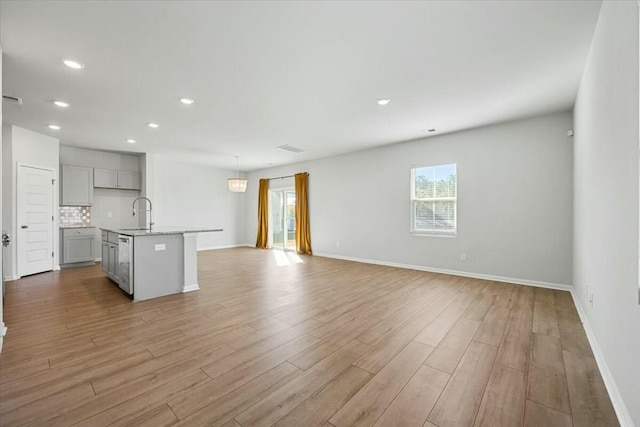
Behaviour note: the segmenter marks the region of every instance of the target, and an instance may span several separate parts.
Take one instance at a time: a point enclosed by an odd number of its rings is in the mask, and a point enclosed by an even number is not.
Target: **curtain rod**
[[[266,179],[270,180],[282,179],[286,178],[295,177],[295,175],[286,175],[288,176],[284,176],[269,178]]]

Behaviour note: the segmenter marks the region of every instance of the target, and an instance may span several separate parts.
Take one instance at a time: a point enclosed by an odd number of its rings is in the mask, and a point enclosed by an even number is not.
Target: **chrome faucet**
[[[152,217],[152,204],[151,200],[146,197],[138,197],[133,201],[132,208],[132,215],[136,217],[136,210],[135,205],[137,201],[143,199],[149,202],[149,210],[145,209],[144,212],[149,212],[149,230],[152,230],[151,229],[154,224]]]

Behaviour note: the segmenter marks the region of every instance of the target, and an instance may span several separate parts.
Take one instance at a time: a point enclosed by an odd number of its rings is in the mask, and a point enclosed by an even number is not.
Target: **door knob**
[[[28,225],[22,225],[21,228],[23,229],[27,229],[28,227]]]

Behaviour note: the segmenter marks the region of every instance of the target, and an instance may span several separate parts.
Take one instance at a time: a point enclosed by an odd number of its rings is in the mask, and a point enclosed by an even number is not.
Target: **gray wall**
[[[622,399],[635,425],[640,426],[640,307],[638,303],[639,169],[638,50],[638,6],[636,2],[604,2],[575,105],[575,166],[574,281],[579,302],[585,313],[587,330],[591,330],[606,364],[603,374],[613,380],[618,389],[609,389],[615,405]],[[589,294],[593,294],[593,306],[588,302]]]
[[[309,194],[313,253],[473,274],[494,276],[524,282],[568,285],[572,283],[572,140],[566,132],[573,127],[570,111],[440,136],[314,161],[263,170],[250,173],[246,204],[246,243],[254,244],[256,231],[258,179],[306,171],[310,173]],[[414,236],[410,234],[410,170],[412,165],[439,164],[457,162],[458,180],[458,233],[456,238]],[[466,252],[467,260],[461,261],[460,252]]]
[[[3,183],[2,200],[5,207],[3,211],[2,228],[8,230],[12,237],[12,243],[4,253],[5,278],[16,278],[17,273],[16,258],[16,243],[15,238],[17,234],[16,213],[17,196],[16,192],[17,184],[17,163],[33,166],[38,166],[52,169],[54,177],[59,177],[59,140],[52,137],[34,132],[15,126],[3,124],[2,132],[3,158]],[[57,221],[57,209],[54,208],[54,214],[56,218],[53,239],[54,261],[54,268],[59,267],[59,235]],[[54,186],[54,207],[58,206],[59,194],[59,183],[57,179]]]
[[[4,200],[2,197],[3,192],[1,183],[3,178],[3,160],[4,154],[2,149],[3,145],[2,143],[3,139],[4,129],[0,125],[0,194],[0,199],[2,204],[0,206],[0,224],[2,224],[3,212],[5,209]],[[1,291],[0,293],[0,352],[1,352],[3,343],[3,339],[5,332],[4,320],[3,313],[3,296]],[[0,95],[2,92],[2,49],[0,45]],[[3,262],[2,256],[0,256],[0,272],[2,272]],[[2,116],[2,108],[0,108],[0,123],[3,123]]]
[[[156,225],[216,228],[223,228],[224,232],[198,234],[198,250],[235,246],[243,244],[244,194],[229,192],[226,179],[235,176],[235,171],[223,170],[196,164],[179,162],[169,156],[146,154],[146,181],[153,184],[147,187],[148,196],[154,202],[154,218]]]

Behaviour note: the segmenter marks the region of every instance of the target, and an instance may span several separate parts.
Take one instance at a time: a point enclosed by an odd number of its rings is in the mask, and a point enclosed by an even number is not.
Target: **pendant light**
[[[239,176],[238,160],[238,156],[234,156],[236,159],[236,178],[228,178],[228,187],[230,191],[235,192],[245,192],[247,185],[247,179],[240,179]]]

